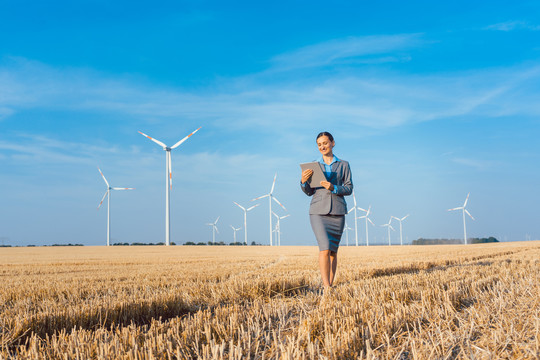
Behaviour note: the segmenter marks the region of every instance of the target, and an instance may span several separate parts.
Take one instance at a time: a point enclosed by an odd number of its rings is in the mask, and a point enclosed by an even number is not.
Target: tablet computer
[[[320,182],[323,181],[327,181],[326,177],[323,172],[321,166],[319,162],[310,162],[308,163],[301,163],[300,166],[302,170],[302,172],[308,169],[309,169],[313,170],[313,174],[307,182],[312,188],[321,187]]]

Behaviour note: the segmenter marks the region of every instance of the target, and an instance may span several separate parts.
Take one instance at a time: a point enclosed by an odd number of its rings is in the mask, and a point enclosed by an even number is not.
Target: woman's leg
[[[337,268],[337,252],[331,251],[330,250],[329,257],[330,262],[330,266],[329,283],[332,287],[335,276]]]
[[[330,287],[331,285],[331,259],[330,255],[331,251],[329,250],[323,250],[319,252],[319,264],[323,285],[325,287]]]

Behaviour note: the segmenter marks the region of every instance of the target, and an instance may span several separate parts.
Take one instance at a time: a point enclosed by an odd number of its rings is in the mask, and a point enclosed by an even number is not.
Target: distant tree
[[[232,242],[228,245],[233,246],[241,246],[245,244],[242,242]]]
[[[494,237],[491,237],[487,238],[474,238],[470,239],[472,244],[485,243],[489,243],[500,242]]]
[[[185,243],[183,244],[185,245],[190,246],[193,245],[197,245],[193,242],[189,241]]]

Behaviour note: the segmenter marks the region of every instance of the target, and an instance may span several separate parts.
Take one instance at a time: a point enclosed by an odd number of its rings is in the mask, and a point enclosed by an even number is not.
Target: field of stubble
[[[539,359],[540,353],[540,242],[461,246],[341,247],[336,285],[331,293],[321,296],[316,247],[158,247],[0,248],[1,358],[34,359],[260,359],[376,358],[381,359]]]

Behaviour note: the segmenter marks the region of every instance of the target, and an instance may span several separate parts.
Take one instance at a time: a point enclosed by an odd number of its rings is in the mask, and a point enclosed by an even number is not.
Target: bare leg
[[[330,287],[331,285],[331,260],[330,255],[331,251],[329,250],[324,250],[319,252],[319,264],[323,285],[325,287]]]
[[[332,287],[335,276],[337,268],[337,252],[330,251],[329,256],[330,264],[330,266],[329,283]]]

